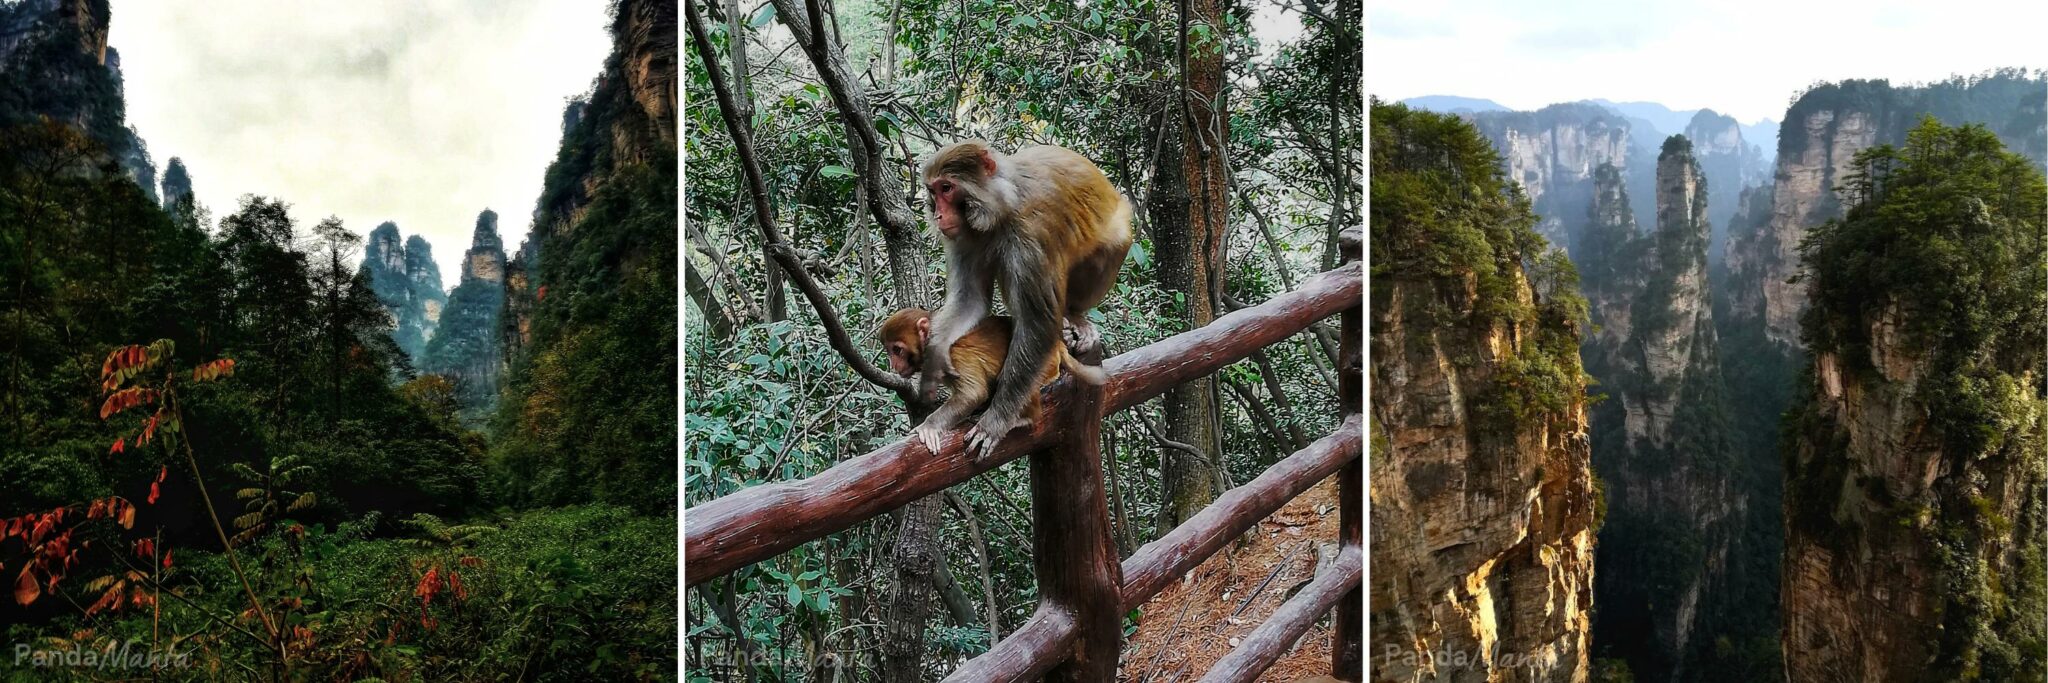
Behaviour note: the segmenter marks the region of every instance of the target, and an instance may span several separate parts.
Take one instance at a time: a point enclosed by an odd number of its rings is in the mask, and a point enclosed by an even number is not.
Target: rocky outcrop
[[[1474,405],[1526,342],[1520,331],[1504,325],[1476,331],[1429,316],[1431,308],[1448,305],[1455,320],[1471,315],[1477,292],[1454,283],[1376,277],[1372,310],[1374,433],[1371,486],[1373,681],[1584,681],[1588,676],[1594,559],[1593,490],[1583,410],[1576,406],[1559,420],[1510,425],[1482,424]],[[1525,284],[1516,295],[1526,303],[1532,295]]]
[[[161,195],[164,208],[167,212],[175,212],[179,201],[192,201],[194,196],[192,182],[188,170],[180,158],[172,157],[169,161],[161,181]]]
[[[1628,174],[1632,160],[1641,161],[1631,137],[1630,124],[1611,111],[1590,103],[1555,104],[1534,112],[1479,112],[1468,116],[1502,156],[1508,178],[1520,185],[1540,219],[1536,230],[1552,244],[1566,248],[1575,259],[1580,253],[1577,218],[1584,215],[1591,198],[1593,172],[1604,163]]]
[[[466,417],[480,420],[495,404],[503,361],[499,339],[501,314],[505,298],[506,257],[497,227],[498,215],[487,208],[478,216],[470,248],[463,254],[461,280],[449,294],[432,338],[426,341],[424,371],[448,377],[454,383]]]
[[[1693,143],[1695,155],[1708,183],[1717,190],[1709,199],[1706,218],[1711,228],[1708,256],[1710,263],[1721,261],[1727,238],[1727,231],[1743,189],[1770,183],[1760,149],[1744,136],[1742,128],[1734,118],[1719,114],[1710,109],[1703,109],[1694,115],[1684,132],[1684,136]]]
[[[371,289],[390,315],[393,323],[392,339],[416,368],[424,364],[426,347],[434,335],[447,295],[442,289],[438,266],[433,259],[430,244],[422,237],[415,235],[401,243],[399,230],[395,223],[384,222],[371,232],[366,243],[362,268],[369,276]]]
[[[140,137],[126,124],[119,54],[107,46],[110,10],[106,0],[29,0],[0,7],[0,103],[0,125],[18,125],[48,119],[73,125],[101,146],[101,150],[155,203],[157,190],[156,170]]]
[[[1786,417],[1783,600],[1784,662],[1790,682],[2017,680],[2048,678],[2048,565],[2043,546],[2048,500],[2048,401],[2042,374],[2048,327],[2040,312],[2048,267],[2043,265],[2042,177],[1978,131],[1927,127],[1883,163],[1850,167],[1879,188],[1856,193],[1840,222],[1812,235],[1802,251],[1808,308],[1802,318],[1801,341],[1811,356],[1798,398]]]
[[[1591,421],[1593,465],[1606,485],[1607,517],[1598,537],[1600,576],[1594,595],[1599,608],[1593,625],[1597,656],[1625,660],[1639,680],[1683,680],[1703,626],[1719,609],[1731,545],[1746,509],[1723,432],[1725,408],[1707,273],[1709,184],[1686,137],[1674,136],[1665,142],[1656,172],[1657,230],[1635,236],[1618,175],[1605,168],[1597,176],[1592,229],[1617,242],[1603,247],[1604,260],[1587,269],[1583,283],[1596,332],[1582,347],[1586,366],[1608,398],[1594,408]]]
[[[500,295],[505,307],[494,331],[504,359],[504,404],[499,410],[499,462],[519,477],[509,489],[545,493],[547,504],[602,500],[653,510],[673,505],[675,456],[679,434],[674,427],[677,362],[677,227],[678,5],[660,0],[621,0],[613,5],[613,51],[587,100],[571,103],[563,113],[564,135],[532,213],[532,223],[515,262],[506,264]]]
[[[2048,83],[2023,71],[2001,71],[1983,76],[1957,78],[1925,86],[1897,87],[1884,80],[1852,80],[1816,86],[1800,96],[1788,111],[1778,140],[1770,220],[1762,230],[1730,242],[1728,261],[1734,315],[1759,321],[1771,341],[1797,347],[1800,314],[1805,304],[1804,288],[1789,282],[1799,271],[1798,245],[1806,231],[1842,213],[1834,188],[1842,183],[1855,152],[1880,144],[1898,144],[1922,115],[1932,115],[1946,124],[1984,123],[2011,149],[2041,164],[2048,159],[2048,137],[2040,114]]]
[[[1411,253],[1445,246],[1414,232],[1440,229],[1427,220],[1410,226],[1394,212],[1372,220],[1371,357],[1370,541],[1371,680],[1378,682],[1586,681],[1589,674],[1596,499],[1589,459],[1573,291],[1560,256],[1518,253],[1535,236],[1514,225],[1476,225],[1479,243],[1468,250]],[[1501,191],[1507,181],[1487,158],[1424,149],[1373,172],[1395,174],[1425,159],[1453,158],[1484,206],[1448,208],[1451,221],[1525,213],[1528,206]],[[1374,104],[1374,146],[1401,147],[1383,131],[1403,131],[1401,118],[1438,116]],[[1477,263],[1522,263],[1527,255],[1538,278],[1515,268],[1481,271]],[[1453,266],[1447,271],[1427,265],[1440,257]]]

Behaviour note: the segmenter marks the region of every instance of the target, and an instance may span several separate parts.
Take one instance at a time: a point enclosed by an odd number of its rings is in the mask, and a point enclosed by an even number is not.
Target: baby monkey
[[[986,316],[950,347],[954,373],[943,379],[951,392],[950,397],[913,431],[916,437],[931,453],[938,453],[942,434],[958,425],[961,420],[986,404],[1008,352],[1013,330],[1013,320],[1006,316]],[[891,370],[904,377],[909,377],[920,371],[930,335],[931,313],[921,308],[906,308],[896,312],[883,322],[878,334],[888,353]],[[1103,384],[1104,374],[1100,368],[1084,365],[1072,357],[1063,344],[1054,344],[1055,350],[1037,376],[1039,387],[1055,379],[1062,367],[1082,381],[1097,385]],[[1027,421],[1037,418],[1041,402],[1036,385],[1028,395],[1020,416]]]

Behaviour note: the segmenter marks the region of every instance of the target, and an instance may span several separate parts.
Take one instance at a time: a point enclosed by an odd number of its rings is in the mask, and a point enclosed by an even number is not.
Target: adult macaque
[[[945,379],[952,396],[913,431],[915,436],[930,452],[938,453],[941,435],[986,402],[997,379],[1008,351],[1013,330],[1012,318],[991,315],[983,319],[966,334],[952,344],[950,349],[956,374]],[[920,370],[929,339],[931,314],[920,308],[907,308],[895,312],[882,324],[878,336],[886,347],[891,370],[907,378]],[[1026,421],[1035,419],[1040,409],[1039,386],[1056,378],[1061,367],[1084,381],[1099,384],[1103,381],[1102,370],[1075,362],[1062,345],[1055,345],[1052,358],[1047,359],[1038,375],[1033,378],[1019,416]]]
[[[1091,161],[1073,151],[1053,146],[1026,147],[1010,155],[1000,154],[981,141],[966,141],[942,149],[925,164],[922,174],[934,220],[947,248],[949,274],[945,302],[932,323],[918,391],[932,397],[942,377],[956,370],[952,346],[987,316],[993,287],[1000,282],[1015,324],[987,409],[968,434],[968,454],[983,457],[1011,430],[1029,423],[1021,414],[1027,400],[1038,393],[1033,380],[1050,361],[1064,321],[1074,353],[1084,354],[1098,346],[1101,336],[1085,315],[1103,299],[1115,280],[1130,245],[1132,207]]]

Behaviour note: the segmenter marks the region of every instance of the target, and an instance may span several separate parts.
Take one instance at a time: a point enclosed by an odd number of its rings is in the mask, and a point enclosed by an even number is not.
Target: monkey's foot
[[[1028,426],[1029,422],[1020,418],[1007,421],[993,418],[985,413],[969,431],[966,440],[966,453],[972,459],[978,461],[987,457],[1005,435],[1017,428]]]
[[[1077,356],[1085,355],[1097,349],[1101,343],[1101,336],[1097,327],[1083,317],[1078,325],[1070,320],[1063,327],[1063,338],[1071,354]]]

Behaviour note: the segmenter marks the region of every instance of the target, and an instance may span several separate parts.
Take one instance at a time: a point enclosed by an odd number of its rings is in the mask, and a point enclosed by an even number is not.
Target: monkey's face
[[[887,345],[891,370],[901,376],[910,378],[922,365],[922,345],[913,345],[901,340],[891,340]]]
[[[905,377],[913,376],[922,366],[924,347],[928,339],[930,322],[929,313],[921,309],[911,308],[899,311],[884,322],[880,334],[888,354],[891,371]]]
[[[968,212],[969,194],[954,177],[948,175],[934,179],[927,184],[932,214],[940,232],[947,239],[957,239],[966,221],[965,216]]]

